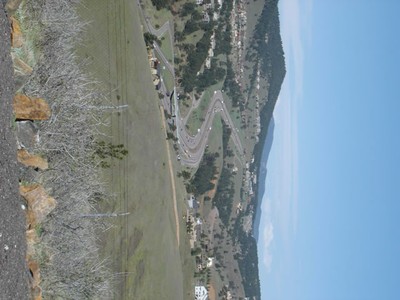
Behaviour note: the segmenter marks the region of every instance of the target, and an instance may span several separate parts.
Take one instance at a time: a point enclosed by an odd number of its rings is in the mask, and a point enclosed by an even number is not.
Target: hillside
[[[260,167],[263,149],[268,132],[268,126],[274,123],[271,121],[273,113],[280,91],[286,71],[280,28],[278,7],[278,0],[267,0],[265,4],[258,22],[256,26],[253,38],[254,40],[254,48],[261,60],[261,70],[265,75],[269,84],[267,95],[267,102],[262,108],[260,112],[261,126],[261,131],[259,137],[259,141],[254,148],[254,161],[253,168],[257,171],[259,182],[263,183],[260,175],[261,169]],[[243,236],[243,242],[241,242],[242,252],[242,258],[239,259],[242,273],[249,274],[248,277],[244,277],[243,280],[246,292],[246,296],[256,296],[258,300],[261,298],[258,274],[258,263],[256,239],[259,236]],[[255,195],[250,202],[253,207],[259,207],[258,201],[259,197],[257,188],[255,188]],[[253,229],[255,218],[257,214],[253,214]],[[264,42],[266,37],[268,37],[268,43]],[[253,274],[257,274],[256,278]]]
[[[26,165],[19,170],[20,192],[26,201],[28,247],[26,264],[30,267],[32,295],[61,298],[190,299],[201,290],[209,293],[210,299],[261,299],[256,242],[259,210],[258,195],[265,171],[260,168],[263,150],[269,151],[272,141],[273,124],[272,115],[285,73],[285,64],[280,31],[277,1],[180,1],[142,0],[138,3],[125,0],[86,0],[57,3],[49,0],[18,2],[12,20],[12,56],[16,78],[14,118],[9,114],[4,120],[19,129],[29,127],[29,133],[18,144],[18,153],[37,157],[44,165]],[[16,108],[23,102],[33,107],[41,106],[40,116],[22,115]],[[21,258],[25,250],[24,238],[14,243]],[[15,146],[6,148],[3,142],[1,150],[9,156],[16,151]],[[7,170],[16,190],[18,175]],[[6,105],[9,113],[12,92],[8,89]],[[21,220],[15,228],[23,227],[23,213],[19,211],[18,216]],[[16,142],[9,138],[10,130],[3,134],[12,145]],[[0,88],[10,88],[5,77]]]
[[[259,172],[259,183],[257,191],[257,195],[259,196],[257,203],[256,215],[254,219],[253,232],[253,236],[258,242],[259,236],[259,228],[261,216],[261,210],[262,198],[264,194],[265,190],[265,180],[268,172],[267,168],[267,164],[269,156],[272,146],[273,142],[274,132],[275,125],[274,118],[271,118],[270,123],[268,127],[268,132],[266,138],[266,140],[261,157]]]
[[[193,275],[197,283],[207,285],[212,299],[231,297],[238,299],[249,297],[261,299],[258,272],[258,258],[256,241],[260,217],[258,197],[264,191],[257,186],[265,180],[265,170],[260,169],[263,151],[268,152],[272,144],[274,125],[272,115],[286,71],[279,23],[278,0],[268,0],[264,2],[223,1],[221,7],[214,7],[210,4],[194,4],[191,0],[178,4],[167,3],[165,8],[156,9],[152,21],[162,27],[158,20],[169,12],[173,15],[176,42],[174,46],[176,83],[180,98],[177,102],[179,108],[174,114],[179,114],[185,128],[170,131],[177,155],[186,168],[179,174],[186,182],[187,198],[197,202],[197,207],[188,206],[187,229],[197,267]],[[190,131],[185,140],[200,136],[207,127],[208,140],[204,155],[197,165],[190,163],[190,145],[184,140],[183,150],[180,130]],[[220,112],[222,121],[213,121],[213,126],[202,126],[202,122],[207,123],[210,112],[214,114]],[[219,88],[222,92],[221,104],[211,109]]]

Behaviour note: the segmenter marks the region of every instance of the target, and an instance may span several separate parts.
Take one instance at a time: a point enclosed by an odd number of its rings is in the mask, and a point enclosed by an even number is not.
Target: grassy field
[[[154,28],[158,28],[162,26],[167,21],[172,19],[172,15],[170,11],[164,8],[160,10],[156,10],[156,9],[153,5],[151,0],[142,0],[144,10],[146,17],[148,17],[150,21]]]
[[[160,47],[163,53],[169,62],[173,64],[174,60],[173,49],[172,41],[171,40],[168,32],[166,32],[160,37],[161,43],[161,47]]]
[[[198,42],[199,42],[203,35],[203,30],[198,30],[186,36],[185,41],[185,43],[189,43],[194,45]]]
[[[209,107],[209,105],[214,94],[214,91],[219,90],[222,88],[223,82],[219,82],[216,84],[211,86],[204,91],[201,97],[199,105],[194,109],[192,110],[191,114],[188,118],[187,123],[188,127],[187,127],[189,132],[194,135],[197,134],[197,129],[200,128],[206,115],[206,113]]]
[[[172,74],[171,73],[159,57],[156,54],[156,56],[160,62],[160,69],[161,77],[168,91],[173,91],[174,87],[174,79]]]
[[[178,219],[182,226],[177,229],[173,202],[171,181],[164,130],[161,120],[158,98],[151,80],[151,76],[138,15],[137,1],[119,0],[84,0],[80,12],[81,17],[91,22],[83,39],[84,43],[78,50],[79,56],[91,63],[89,69],[97,80],[105,83],[112,102],[117,105],[128,104],[128,110],[112,113],[109,120],[111,125],[105,133],[114,144],[124,144],[130,153],[123,161],[114,161],[111,169],[106,169],[104,173],[110,187],[110,192],[115,196],[99,209],[105,212],[129,212],[130,215],[111,219],[114,226],[104,233],[102,240],[102,255],[109,260],[116,276],[116,292],[115,299],[189,299],[192,294],[192,274],[193,263],[190,257],[182,216],[184,209],[184,188],[182,182],[176,181],[176,193],[178,201]],[[176,233],[179,229],[181,247],[178,246]],[[175,157],[171,150],[171,159]]]

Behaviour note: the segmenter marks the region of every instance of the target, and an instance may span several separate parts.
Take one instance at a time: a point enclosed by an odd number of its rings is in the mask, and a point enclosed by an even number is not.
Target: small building
[[[208,257],[207,260],[207,267],[209,268],[213,266],[214,261],[214,257]]]
[[[187,200],[189,208],[192,209],[197,210],[198,206],[199,208],[198,202],[193,194],[189,194],[189,199]]]
[[[208,293],[207,289],[203,286],[195,286],[195,300],[207,300],[208,298]]]

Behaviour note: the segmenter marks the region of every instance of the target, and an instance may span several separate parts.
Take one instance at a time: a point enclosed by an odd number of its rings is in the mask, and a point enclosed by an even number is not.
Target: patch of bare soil
[[[26,227],[25,212],[21,206],[23,204],[18,192],[18,170],[16,152],[17,152],[15,134],[12,128],[13,121],[12,116],[12,102],[14,90],[13,67],[10,52],[10,24],[4,10],[4,1],[0,1],[0,299],[28,299],[28,271],[25,260],[26,250],[26,244],[25,231]]]
[[[209,290],[209,300],[215,300],[217,299],[216,294],[215,288],[214,288],[213,284],[211,284]]]

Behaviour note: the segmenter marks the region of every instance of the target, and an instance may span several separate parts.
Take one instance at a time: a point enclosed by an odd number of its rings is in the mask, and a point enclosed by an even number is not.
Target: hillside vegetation
[[[42,184],[57,201],[57,206],[36,229],[39,240],[35,245],[35,258],[39,265],[41,276],[40,284],[44,299],[80,299],[109,298],[112,294],[111,274],[104,260],[99,259],[97,233],[105,228],[103,222],[89,216],[97,213],[95,208],[97,203],[107,197],[100,175],[103,160],[97,155],[100,145],[99,129],[107,109],[108,102],[97,83],[90,79],[84,70],[86,66],[84,62],[77,60],[74,51],[86,24],[80,20],[75,11],[79,1],[64,1],[37,0],[25,2],[16,13],[16,17],[20,22],[26,45],[21,49],[17,49],[13,54],[31,64],[33,71],[20,88],[20,93],[43,98],[48,102],[52,112],[51,118],[47,121],[37,122],[39,140],[32,151],[46,157],[51,167],[46,171],[23,174],[22,182],[37,182]]]
[[[268,129],[286,72],[284,55],[280,31],[280,27],[278,7],[278,0],[266,0],[265,4],[254,33],[252,45],[257,57],[261,60],[261,71],[267,78],[269,85],[267,96],[268,100],[260,112],[261,124],[261,131],[259,137],[259,142],[255,145],[254,152],[254,159],[253,169],[256,170],[259,178],[259,166],[264,145]],[[260,300],[260,285],[258,275],[258,261],[257,246],[255,237],[247,235],[242,231],[239,231],[239,242],[241,245],[242,252],[238,257],[239,265],[243,278],[244,287],[247,295],[256,297]],[[259,196],[256,189],[255,197],[253,197],[251,203],[252,207],[257,207]],[[257,214],[253,214],[253,225]],[[268,37],[268,43],[265,43],[265,37]]]

